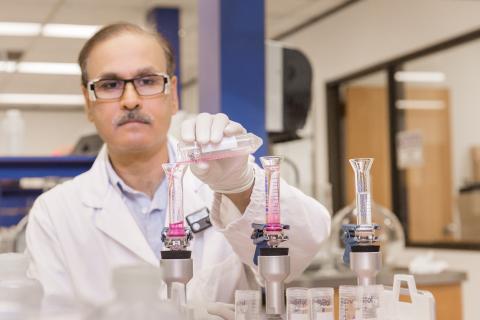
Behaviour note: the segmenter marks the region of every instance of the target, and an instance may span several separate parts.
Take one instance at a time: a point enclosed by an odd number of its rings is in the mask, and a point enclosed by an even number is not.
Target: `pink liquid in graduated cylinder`
[[[280,219],[280,208],[279,193],[280,173],[280,169],[277,165],[276,167],[265,168],[267,172],[266,179],[267,177],[266,184],[266,230],[275,232],[277,231],[281,231],[282,227]]]
[[[169,225],[169,229],[167,235],[170,237],[183,237],[187,234],[185,234],[184,222],[182,220],[181,222],[175,223],[170,223]]]
[[[183,237],[186,235],[184,225],[183,200],[183,190],[182,181],[187,165],[179,163],[172,163],[168,164],[163,165],[166,174],[168,186],[168,204],[169,224],[169,228],[167,234],[168,237]]]

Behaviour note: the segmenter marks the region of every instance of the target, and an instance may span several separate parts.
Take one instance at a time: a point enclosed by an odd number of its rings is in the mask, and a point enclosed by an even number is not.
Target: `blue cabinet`
[[[94,157],[78,156],[65,156],[63,157],[0,157],[0,226],[6,227],[17,224],[27,213],[34,201],[43,191],[42,189],[26,189],[20,188],[19,179],[26,177],[73,177],[87,171],[92,165],[95,159]]]

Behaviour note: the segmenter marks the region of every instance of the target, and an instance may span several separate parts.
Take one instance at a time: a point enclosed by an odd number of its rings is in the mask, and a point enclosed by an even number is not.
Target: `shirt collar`
[[[129,194],[134,196],[144,194],[144,193],[136,190],[132,188],[125,183],[122,178],[118,176],[111,163],[109,157],[107,157],[106,165],[106,169],[108,178],[110,184],[123,195]],[[176,162],[176,155],[175,150],[171,142],[169,140],[167,144],[168,150],[169,162]],[[164,178],[154,194],[153,200],[157,200],[157,194],[160,189],[165,188],[166,184],[165,178]],[[166,201],[160,201],[163,203]]]

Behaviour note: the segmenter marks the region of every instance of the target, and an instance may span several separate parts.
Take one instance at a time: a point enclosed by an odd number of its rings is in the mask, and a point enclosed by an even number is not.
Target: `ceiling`
[[[144,25],[146,14],[152,7],[179,7],[181,11],[181,73],[183,83],[197,77],[197,4],[197,0],[33,0],[0,0],[0,21],[7,22],[25,22],[102,25],[120,21],[127,21]],[[0,36],[0,60],[4,60],[6,51],[22,51],[22,61],[61,62],[75,62],[78,54],[85,40],[81,39],[50,38],[46,37],[12,37]],[[272,38],[294,27],[347,1],[343,0],[266,0],[266,30],[267,38]],[[79,77],[74,75],[44,75],[32,74],[0,73],[0,93],[42,93],[65,94],[79,94]]]

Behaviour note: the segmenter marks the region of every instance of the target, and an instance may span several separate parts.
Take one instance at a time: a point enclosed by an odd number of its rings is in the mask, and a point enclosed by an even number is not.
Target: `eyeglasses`
[[[127,83],[132,83],[138,95],[143,96],[151,96],[163,93],[168,94],[170,85],[170,77],[164,73],[155,73],[131,79],[96,79],[88,82],[87,87],[89,94],[89,98],[91,101],[102,100],[116,100],[121,98],[124,92]]]

